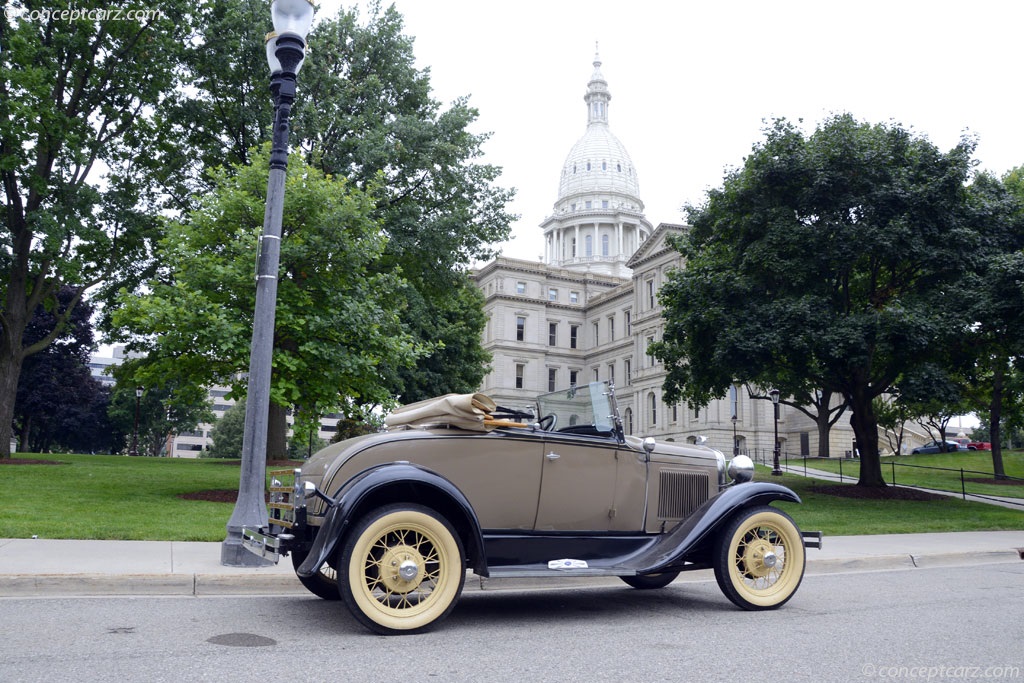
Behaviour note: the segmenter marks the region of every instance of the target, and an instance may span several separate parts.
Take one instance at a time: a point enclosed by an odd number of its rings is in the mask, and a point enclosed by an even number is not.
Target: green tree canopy
[[[973,141],[966,139],[947,153],[899,124],[869,125],[844,114],[827,120],[809,137],[785,119],[773,122],[741,166],[728,173],[721,188],[711,191],[703,206],[687,208],[693,228],[678,246],[686,258],[686,267],[674,273],[661,291],[667,323],[663,339],[653,352],[667,364],[666,401],[682,399],[701,405],[723,394],[734,381],[781,388],[784,395],[805,396],[815,388],[841,393],[850,405],[852,425],[861,451],[860,485],[882,487],[874,399],[885,393],[900,374],[943,353],[951,339],[967,332],[969,319],[948,315],[948,294],[961,285],[964,272],[976,269],[982,243],[991,228],[985,217],[988,203],[971,191]]]
[[[378,367],[400,367],[414,362],[426,349],[404,330],[399,317],[406,285],[398,274],[374,271],[386,242],[373,215],[373,197],[343,180],[326,175],[296,158],[290,162],[286,186],[270,400],[278,407],[271,456],[283,456],[285,409],[298,407],[297,421],[313,422],[342,403],[343,396],[371,403],[387,402],[391,395],[381,381]],[[252,164],[217,172],[218,189],[184,220],[170,223],[158,251],[167,276],[149,282],[149,293],[141,296],[124,291],[113,319],[117,326],[141,336],[129,346],[146,354],[146,362],[139,365],[132,381],[147,386],[160,386],[170,378],[198,385],[229,384],[236,399],[244,395],[255,298],[254,267],[258,238],[262,228],[269,157],[266,150],[253,157]]]
[[[440,393],[475,390],[484,376],[490,358],[480,345],[484,321],[467,274],[470,264],[494,256],[491,245],[507,239],[513,217],[504,210],[513,193],[495,185],[501,169],[479,161],[487,135],[470,132],[479,115],[464,97],[445,107],[431,96],[429,71],[416,69],[412,38],[404,34],[403,18],[394,8],[372,3],[365,19],[354,9],[341,9],[336,17],[320,16],[308,40],[312,47],[302,67],[291,126],[292,158],[303,156],[308,164],[375,195],[372,213],[386,239],[383,253],[371,267],[377,273],[401,272],[407,284],[400,295],[410,304],[399,312],[405,330],[414,335],[426,352],[413,364],[382,364],[379,369],[391,393],[411,402]],[[202,4],[202,25],[186,51],[188,88],[177,91],[158,111],[163,137],[153,151],[167,170],[156,178],[175,209],[184,210],[213,186],[208,169],[223,162],[228,173],[251,162],[251,146],[268,138],[271,109],[263,37],[269,26],[265,7],[240,0]]]
[[[94,286],[97,301],[126,281],[137,281],[151,264],[148,247],[157,227],[150,211],[153,187],[146,181],[154,159],[147,151],[156,139],[155,108],[175,84],[182,50],[196,14],[194,3],[172,0],[128,17],[119,16],[131,3],[92,0],[56,1],[49,3],[6,3],[0,26],[0,230],[0,457],[7,457],[17,383],[24,359],[50,346],[79,301],[64,307],[48,333],[26,345],[24,329],[38,306],[57,311],[56,298],[62,287],[73,287],[79,298]]]

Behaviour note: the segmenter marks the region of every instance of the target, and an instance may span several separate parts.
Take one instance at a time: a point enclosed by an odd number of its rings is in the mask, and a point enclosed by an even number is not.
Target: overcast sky
[[[803,119],[809,131],[833,113],[848,112],[871,123],[897,121],[928,137],[942,149],[950,149],[966,131],[979,137],[976,156],[982,167],[1000,174],[1024,163],[1020,45],[1024,4],[1016,0],[975,0],[971,2],[900,0],[846,2],[774,0],[715,2],[521,0],[513,3],[476,0],[396,0],[421,69],[430,67],[435,98],[445,103],[465,94],[481,114],[474,131],[493,133],[485,148],[486,160],[505,169],[499,184],[519,190],[511,210],[521,216],[502,252],[517,258],[537,259],[542,252],[540,224],[556,201],[561,165],[586,126],[585,94],[597,42],[611,95],[609,127],[627,148],[636,167],[649,221],[681,223],[684,203],[701,204],[707,190],[721,185],[726,169],[739,165],[761,135],[765,118]],[[335,16],[341,0],[322,0],[319,15]]]

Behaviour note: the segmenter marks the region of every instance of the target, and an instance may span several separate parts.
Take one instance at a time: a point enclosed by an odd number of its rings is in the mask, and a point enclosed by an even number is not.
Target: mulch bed
[[[232,503],[237,502],[237,498],[238,492],[236,488],[231,490],[209,490],[180,494],[177,497],[188,500],[194,500],[211,502]],[[294,467],[300,467],[303,463],[302,461],[286,460],[272,460],[267,462],[267,466],[275,468]],[[240,461],[233,460],[222,463],[227,464],[240,465]]]
[[[892,486],[880,487],[866,487],[854,485],[815,485],[811,487],[811,492],[838,497],[858,499],[877,500],[923,501],[944,500],[948,498],[942,495],[913,489]]]
[[[50,460],[34,459],[8,458],[0,458],[0,465],[63,465],[68,463]]]

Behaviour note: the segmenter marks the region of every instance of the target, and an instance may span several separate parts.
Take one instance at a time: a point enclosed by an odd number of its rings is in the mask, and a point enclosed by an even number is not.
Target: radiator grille
[[[677,519],[686,517],[708,500],[709,478],[707,473],[662,470],[660,473],[659,490],[658,517],[664,519]]]

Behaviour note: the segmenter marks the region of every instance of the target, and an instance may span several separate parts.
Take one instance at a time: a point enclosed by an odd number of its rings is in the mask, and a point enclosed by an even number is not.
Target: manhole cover
[[[278,643],[270,638],[254,634],[246,633],[232,633],[214,636],[206,641],[212,644],[236,647],[262,647],[273,646]]]

